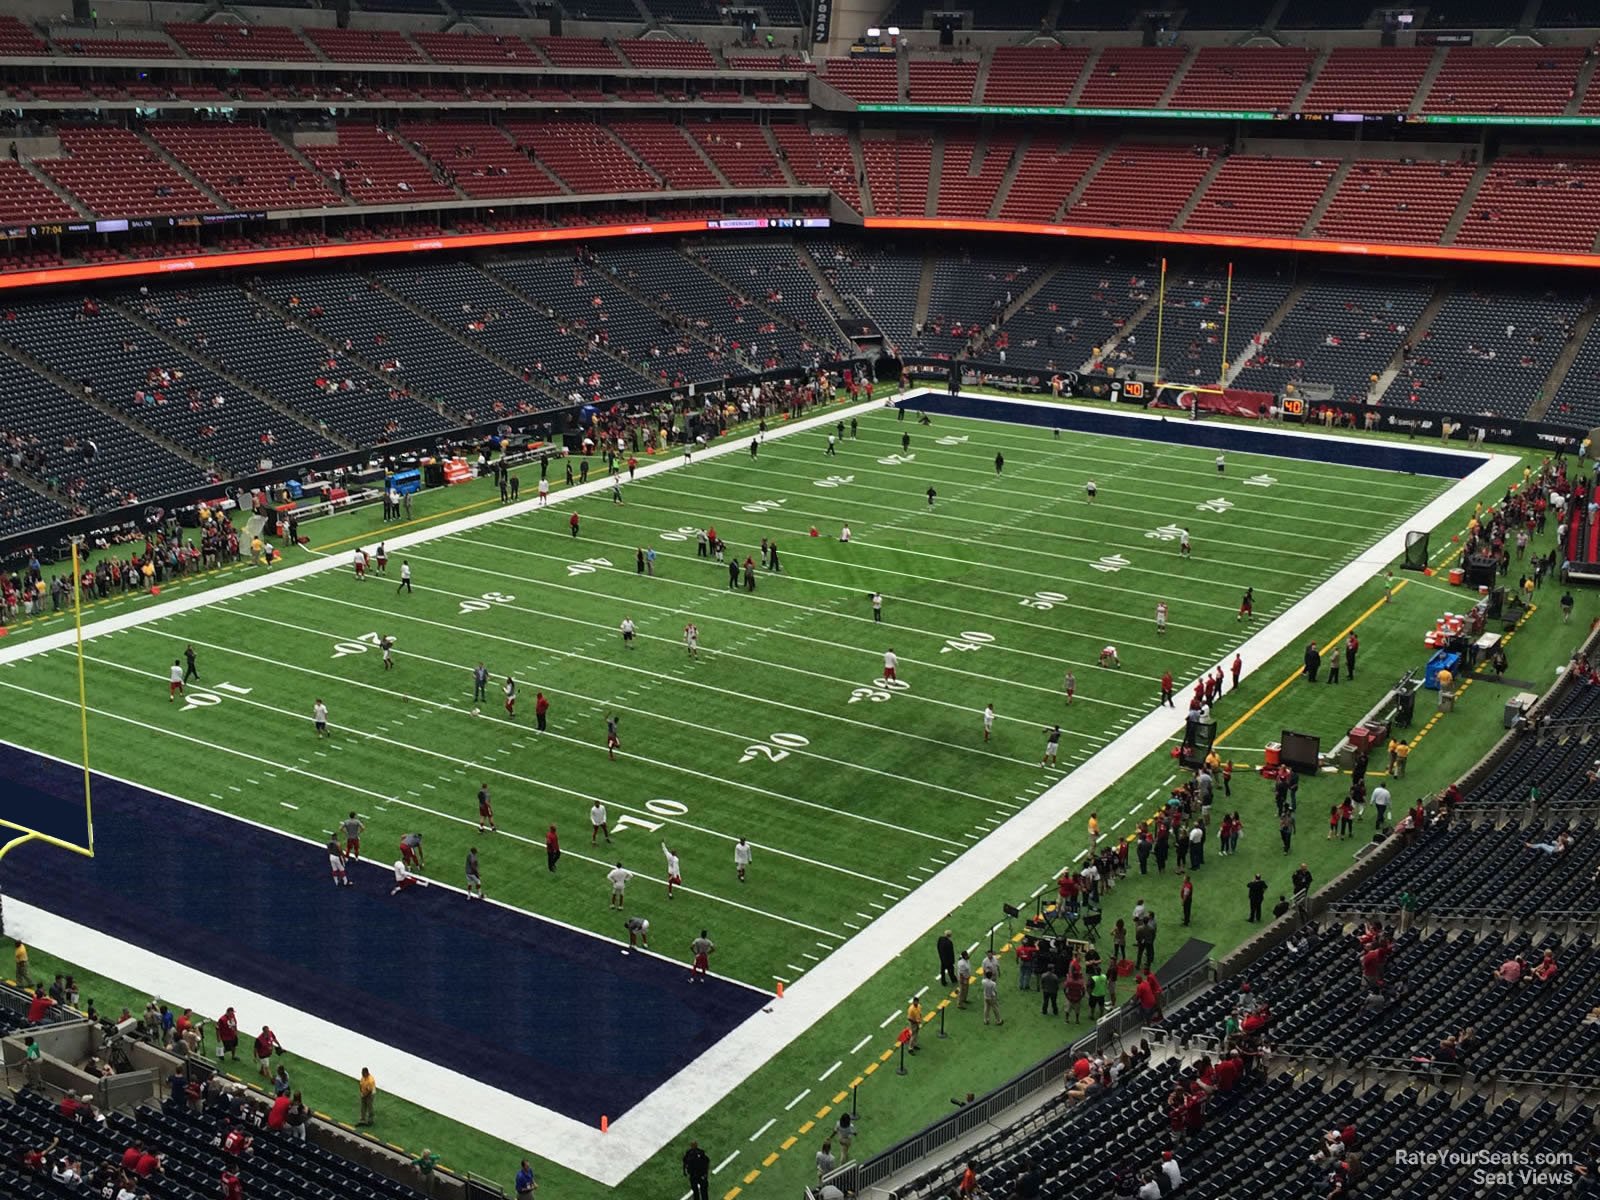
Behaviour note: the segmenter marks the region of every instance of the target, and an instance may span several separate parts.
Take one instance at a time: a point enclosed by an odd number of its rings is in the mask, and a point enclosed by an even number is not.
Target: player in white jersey
[[[1186,528],[1181,531],[1180,538],[1180,555],[1187,558],[1191,555],[1192,546],[1189,532]]]
[[[698,657],[698,627],[692,622],[684,626],[684,638],[688,655],[692,657]]]
[[[897,681],[898,660],[894,650],[888,649],[884,655],[883,679],[887,681]]]
[[[745,838],[740,837],[734,848],[734,862],[738,880],[742,883],[746,881],[747,870],[752,860],[752,849]]]
[[[354,574],[357,581],[364,581],[367,563],[367,553],[359,547],[353,551],[353,564]]]
[[[1155,608],[1155,620],[1158,634],[1164,635],[1167,631],[1168,611],[1168,606],[1165,601],[1159,601]]]
[[[547,478],[540,478],[538,486],[538,506],[543,507],[548,506],[549,496],[549,484]]]
[[[666,843],[662,841],[661,846],[666,862],[667,886],[667,896],[669,900],[673,897],[673,890],[675,886],[681,886],[682,882],[679,858]]]
[[[621,910],[625,907],[625,891],[627,884],[633,877],[632,873],[626,870],[620,860],[613,869],[608,873],[607,878],[611,886],[610,908]]]
[[[608,812],[603,802],[597,800],[591,808],[590,814],[592,831],[591,838],[591,845],[595,845],[600,837],[604,836],[607,845],[611,842],[608,829]]]
[[[991,701],[985,708],[983,714],[983,741],[990,742],[995,715],[995,710]]]
[[[619,627],[623,642],[626,649],[632,649],[636,631],[634,622],[629,618],[624,618]]]

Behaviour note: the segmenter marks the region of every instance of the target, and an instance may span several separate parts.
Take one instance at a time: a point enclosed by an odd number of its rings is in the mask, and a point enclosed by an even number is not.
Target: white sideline
[[[363,1064],[372,1067],[386,1090],[613,1187],[619,1184],[953,910],[1079,812],[1132,767],[1164,746],[1182,723],[1177,711],[1155,708],[1075,770],[904,897],[761,1012],[754,1014],[625,1114],[611,1121],[608,1134],[584,1124],[338,1026],[31,906],[13,903],[10,915],[16,932],[99,972],[157,994],[176,995],[202,1011],[219,1011],[231,1004],[271,1024],[288,1045],[311,1059],[354,1072]],[[1377,571],[1404,550],[1404,526],[1386,535],[1239,646],[1249,673],[1301,638],[1309,625],[1372,582]],[[92,623],[84,636],[107,633],[258,590],[283,580],[348,567],[343,560],[319,560]],[[1478,468],[1411,515],[1410,526],[1432,530],[1521,460],[1511,455],[1472,453],[1429,445],[1428,450],[1478,461]],[[523,501],[394,539],[392,546],[402,548],[533,510]],[[768,437],[788,436],[882,407],[875,402],[836,409],[786,425]],[[70,631],[0,650],[0,664],[72,643]],[[696,457],[745,452],[748,443],[733,439]],[[679,456],[644,467],[640,474],[684,467]],[[610,486],[602,479],[569,494],[591,494]],[[1325,439],[1324,435],[1272,430],[1277,436]],[[1005,398],[1008,402],[1049,406],[1049,402]],[[1138,414],[1116,414],[1133,419],[1160,419]]]

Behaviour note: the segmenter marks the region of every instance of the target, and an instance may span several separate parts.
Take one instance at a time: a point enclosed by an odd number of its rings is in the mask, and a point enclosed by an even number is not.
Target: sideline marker
[[[600,1130],[603,1134],[608,1132],[609,1124],[609,1117],[603,1114],[600,1119]]]

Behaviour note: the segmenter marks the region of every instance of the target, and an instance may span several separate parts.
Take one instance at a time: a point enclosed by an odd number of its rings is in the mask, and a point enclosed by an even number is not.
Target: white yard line
[[[859,983],[924,937],[929,911],[949,912],[968,900],[1020,856],[1088,807],[1128,769],[1165,744],[1180,724],[1169,709],[1146,714],[1093,758],[915,889],[873,924],[832,951],[825,968],[812,971],[786,991],[785,999],[752,1016],[610,1125],[609,1134],[511,1096],[260,996],[246,996],[229,984],[14,901],[11,915],[18,935],[61,948],[66,957],[134,986],[184,996],[204,1012],[244,1002],[315,1060],[330,1063],[366,1060],[401,1084],[393,1089],[444,1115],[516,1144],[537,1142],[551,1160],[614,1187],[849,996]],[[1281,615],[1255,629],[1242,648],[1247,663],[1259,664],[1300,641],[1307,625],[1371,583],[1375,565],[1399,557],[1405,538],[1399,525]],[[314,561],[91,623],[85,634],[95,638],[344,565],[336,560]],[[1435,528],[1520,461],[1509,456],[1487,456],[1429,447],[1430,454],[1458,455],[1482,465],[1406,519],[1408,527]],[[493,509],[391,542],[394,550],[491,524],[509,513],[532,512],[534,500],[504,509]],[[72,644],[71,630],[0,648],[1,664]],[[785,435],[830,425],[841,416],[877,410],[872,404],[831,411],[788,425]],[[731,441],[699,457],[745,452],[744,444]],[[1135,437],[1143,414],[1119,414]],[[651,472],[684,468],[676,458],[645,468]],[[598,480],[573,494],[594,494],[609,486]],[[1273,430],[1281,438],[1316,438],[1314,434]]]

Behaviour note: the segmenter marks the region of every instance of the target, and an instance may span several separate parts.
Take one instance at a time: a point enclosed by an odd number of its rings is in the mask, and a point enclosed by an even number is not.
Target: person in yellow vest
[[[26,988],[31,982],[28,949],[23,941],[17,940],[14,945],[14,981],[19,988]]]
[[[358,1083],[360,1102],[360,1116],[357,1126],[371,1126],[374,1122],[374,1101],[377,1083],[367,1067],[363,1067]]]
[[[923,1022],[923,1010],[917,997],[913,996],[908,1003],[907,1014],[908,1027],[910,1032],[910,1039],[907,1048],[908,1052],[914,1054],[920,1051],[919,1039],[920,1035],[920,1028]]]
[[[1438,708],[1444,710],[1453,698],[1452,688],[1454,681],[1454,675],[1449,669],[1443,668],[1437,674],[1436,679],[1438,686]]]
[[[252,538],[250,545],[252,561],[259,564],[263,564],[262,552],[264,543],[258,535]]]
[[[147,591],[153,587],[155,582],[155,570],[153,562],[146,561],[142,568],[142,573],[144,582],[144,586]]]
[[[1407,759],[1411,750],[1409,744],[1402,740],[1397,743],[1393,751],[1395,766],[1391,774],[1397,778],[1404,777]]]

